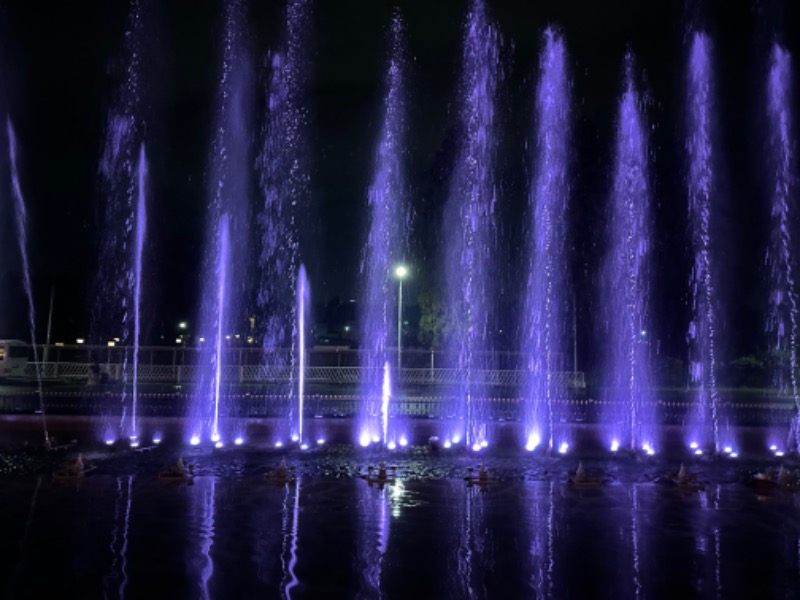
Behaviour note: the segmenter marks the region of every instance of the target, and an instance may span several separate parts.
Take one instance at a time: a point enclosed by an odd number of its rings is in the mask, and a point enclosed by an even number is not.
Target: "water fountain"
[[[552,29],[546,29],[540,64],[540,78],[536,95],[536,150],[533,181],[529,198],[530,221],[528,239],[527,281],[523,322],[524,338],[522,348],[527,361],[522,413],[524,443],[527,450],[534,450],[543,440],[550,449],[567,441],[561,424],[564,414],[565,388],[555,376],[555,372],[563,370],[563,342],[566,337],[565,312],[569,266],[567,258],[567,211],[569,196],[568,168],[570,137],[570,104],[566,49],[562,38]]]
[[[298,358],[297,381],[297,409],[296,422],[292,415],[293,409],[290,409],[289,420],[293,424],[292,441],[300,443],[301,447],[306,444],[303,428],[304,420],[305,383],[306,367],[306,325],[307,313],[310,306],[310,288],[304,265],[300,264],[299,268],[297,286],[297,304],[296,313],[297,317],[296,354]]]
[[[478,450],[488,444],[486,390],[478,372],[487,366],[487,353],[492,341],[487,331],[492,304],[491,283],[494,236],[495,187],[493,165],[496,137],[495,99],[499,75],[499,36],[489,21],[485,5],[481,0],[473,0],[466,23],[463,56],[463,71],[459,87],[461,102],[459,114],[462,138],[455,170],[451,182],[444,223],[446,302],[454,330],[444,346],[459,374],[459,383],[452,412],[458,423],[445,425],[442,436],[454,443],[463,439],[468,446]]]
[[[609,246],[602,273],[602,301],[606,346],[606,391],[602,407],[602,423],[606,430],[608,447],[626,446],[633,450],[655,451],[655,402],[651,395],[650,351],[648,302],[649,298],[650,208],[648,177],[648,149],[646,127],[641,112],[639,95],[635,87],[633,56],[628,54],[625,61],[625,86],[620,100],[617,124],[616,151],[610,212]]]
[[[7,132],[9,148],[9,159],[11,174],[11,182],[18,242],[22,265],[22,272],[24,288],[28,304],[28,316],[31,345],[36,372],[38,405],[44,437],[44,443],[46,447],[50,447],[51,442],[48,430],[43,394],[41,369],[36,342],[35,310],[30,272],[30,265],[28,255],[27,226],[27,213],[25,201],[22,191],[17,165],[17,145],[16,136],[10,119],[7,119]]]
[[[408,211],[405,198],[407,186],[403,165],[405,146],[405,125],[404,56],[403,27],[399,16],[395,15],[392,23],[391,42],[392,50],[386,78],[386,93],[383,109],[383,124],[376,152],[373,179],[368,192],[369,215],[369,230],[361,266],[363,285],[360,332],[362,341],[360,358],[363,375],[360,383],[361,399],[358,420],[358,440],[365,446],[377,439],[385,445],[396,442],[397,432],[389,432],[388,422],[391,387],[387,387],[390,375],[388,368],[393,330],[393,318],[395,303],[401,300],[395,297],[390,275],[392,265],[402,259],[407,245]]]
[[[707,34],[696,32],[692,37],[688,68],[688,117],[686,143],[689,165],[688,177],[689,225],[694,259],[690,282],[692,317],[688,333],[691,381],[695,386],[693,407],[687,427],[687,445],[698,450],[709,447],[719,452],[721,446],[719,427],[719,395],[717,387],[717,331],[716,264],[713,258],[713,235],[715,187],[713,133],[712,129],[714,112],[712,72],[710,61],[711,43]],[[724,446],[733,442],[727,439]]]
[[[307,162],[308,106],[306,99],[308,73],[306,51],[312,16],[310,0],[289,0],[286,7],[285,28],[281,49],[270,56],[271,70],[267,91],[267,103],[260,152],[256,163],[263,206],[258,219],[260,239],[260,281],[257,303],[261,316],[259,330],[266,359],[265,369],[289,371],[287,383],[278,390],[279,395],[288,399],[283,413],[289,416],[286,426],[277,426],[274,435],[278,444],[290,434],[294,375],[298,358],[295,353],[297,334],[296,296],[300,255],[300,226],[306,214],[310,197],[310,179]]]
[[[800,389],[798,382],[798,300],[795,280],[797,276],[795,247],[799,237],[797,206],[797,175],[795,163],[791,105],[792,95],[791,54],[777,43],[772,48],[767,85],[767,111],[769,127],[771,186],[771,225],[768,255],[770,296],[767,323],[770,345],[776,364],[773,376],[775,387],[783,393],[791,394],[797,412],[792,421],[789,443],[794,448],[800,447]]]
[[[222,62],[210,167],[208,217],[202,303],[200,309],[198,334],[201,339],[200,380],[190,408],[189,441],[194,444],[209,440],[218,447],[224,444],[221,422],[226,410],[222,403],[226,372],[226,348],[240,336],[246,322],[245,308],[249,299],[250,245],[249,232],[250,150],[252,74],[245,36],[244,8],[239,0],[232,0],[226,4]]]
[[[145,214],[146,165],[144,159],[144,126],[141,93],[141,63],[144,28],[140,2],[135,0],[131,4],[126,32],[123,56],[123,79],[116,92],[116,97],[107,117],[104,147],[99,167],[99,189],[104,204],[99,262],[95,283],[97,300],[92,307],[91,342],[103,346],[113,338],[134,351],[123,350],[120,376],[121,390],[119,405],[106,408],[103,436],[110,442],[124,435],[134,443],[139,434],[137,421],[138,369],[138,348],[140,340],[142,255],[145,229]]]

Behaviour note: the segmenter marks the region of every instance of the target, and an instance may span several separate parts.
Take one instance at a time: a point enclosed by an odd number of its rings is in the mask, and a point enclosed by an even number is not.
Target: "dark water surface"
[[[196,450],[186,459],[197,463],[199,474],[192,485],[158,480],[158,469],[175,458],[178,448],[159,448],[147,453],[100,449],[84,455],[98,467],[79,482],[54,482],[49,465],[0,478],[0,596],[12,598],[618,598],[796,598],[800,584],[800,496],[782,492],[761,497],[743,483],[749,466],[700,462],[691,467],[708,483],[704,492],[684,493],[656,484],[653,479],[675,465],[664,462],[596,461],[587,465],[610,479],[601,489],[577,491],[565,481],[576,460],[488,453],[486,463],[497,467],[501,480],[486,488],[468,487],[462,478],[475,456],[435,454],[419,447],[393,456],[399,467],[400,481],[382,489],[354,476],[379,456],[347,447],[328,447],[307,453],[289,453],[288,461],[300,474],[294,485],[272,485],[261,478],[265,466],[275,466],[281,456],[273,452]],[[21,450],[5,454],[6,463],[20,460]]]

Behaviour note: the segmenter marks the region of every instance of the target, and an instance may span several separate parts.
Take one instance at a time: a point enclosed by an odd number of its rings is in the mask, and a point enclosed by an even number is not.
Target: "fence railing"
[[[464,369],[448,368],[404,368],[399,371],[399,381],[404,384],[413,385],[456,386],[468,380],[472,385],[495,386],[521,386],[525,381],[526,371],[489,369],[472,370],[467,373]],[[29,363],[26,367],[26,376],[34,379],[37,375],[37,367],[42,378],[48,380],[62,380],[97,383],[133,381],[133,365],[129,363],[89,363],[65,362]],[[221,378],[225,383],[258,384],[290,382],[298,379],[299,371],[296,367],[277,365],[228,364],[221,366]],[[384,369],[352,366],[309,366],[304,369],[305,382],[312,383],[347,385],[356,385],[365,381],[380,381]],[[140,363],[137,367],[137,381],[144,383],[200,383],[207,370],[193,364],[183,364],[169,365]],[[584,372],[550,372],[551,381],[556,385],[565,388],[586,388]]]

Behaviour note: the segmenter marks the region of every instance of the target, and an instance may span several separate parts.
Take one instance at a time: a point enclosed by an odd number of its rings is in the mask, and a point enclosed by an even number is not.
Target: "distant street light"
[[[188,326],[188,324],[186,321],[182,321],[178,323],[178,328],[182,330],[186,330]]]
[[[397,357],[397,368],[399,373],[401,369],[402,347],[402,292],[403,280],[409,273],[407,266],[400,264],[395,267],[394,273],[398,281],[398,310],[397,333],[397,344],[398,348]]]

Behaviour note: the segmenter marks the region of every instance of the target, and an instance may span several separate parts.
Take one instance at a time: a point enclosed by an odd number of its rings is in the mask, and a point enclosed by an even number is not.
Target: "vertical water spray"
[[[306,357],[306,321],[307,311],[310,306],[310,289],[304,265],[300,264],[299,269],[297,287],[297,347],[296,352],[298,357],[297,396],[297,422],[296,431],[293,437],[303,445],[303,430],[304,408]]]
[[[36,340],[35,312],[28,254],[27,233],[27,212],[18,172],[17,149],[16,137],[11,120],[7,118],[7,130],[11,176],[11,182],[18,242],[22,263],[22,272],[24,288],[28,304],[28,314],[31,345],[36,372],[38,400],[45,446],[49,446],[50,440],[47,425],[42,386],[41,371]]]
[[[135,438],[139,435],[137,420],[138,412],[138,368],[141,326],[142,257],[146,232],[146,194],[147,166],[144,142],[140,148],[137,170],[138,174],[138,184],[137,189],[138,193],[136,213],[134,261],[134,286],[133,301],[134,307],[133,366],[131,410],[131,426],[128,437]]]
[[[648,148],[645,124],[641,112],[639,95],[633,81],[633,58],[629,53],[626,57],[626,78],[618,114],[613,187],[611,197],[609,234],[609,247],[602,273],[606,358],[605,370],[606,390],[603,405],[603,422],[607,428],[609,447],[621,444],[650,452],[654,449],[655,403],[648,396],[651,392],[650,335],[648,307],[650,247],[650,205],[648,179]]]
[[[772,47],[767,85],[767,113],[769,126],[770,162],[772,173],[771,200],[771,224],[768,256],[770,297],[767,320],[767,330],[771,337],[770,344],[775,359],[774,383],[779,390],[792,395],[796,408],[796,413],[792,423],[789,443],[800,448],[800,391],[798,387],[798,300],[796,284],[796,246],[800,237],[800,217],[797,213],[797,176],[795,164],[792,113],[792,66],[790,53],[777,43]]]
[[[688,179],[689,227],[694,261],[690,281],[692,315],[688,334],[691,381],[695,384],[694,405],[688,425],[689,444],[705,446],[711,445],[719,451],[718,394],[716,379],[716,316],[715,265],[712,259],[712,234],[714,186],[714,149],[712,139],[713,91],[710,60],[711,44],[707,34],[697,32],[693,35],[689,57],[687,89],[688,116],[686,144],[689,163]]]
[[[216,270],[217,280],[217,315],[216,322],[215,345],[213,415],[211,438],[212,442],[218,442],[220,438],[219,427],[219,416],[220,392],[222,377],[222,364],[224,329],[223,325],[226,321],[226,305],[228,281],[228,265],[230,249],[229,215],[226,213],[221,216],[219,224],[219,236],[218,261]]]
[[[368,194],[369,216],[369,228],[361,268],[363,283],[360,323],[362,379],[360,383],[362,399],[359,410],[359,439],[368,443],[379,436],[384,444],[390,443],[388,427],[381,419],[386,419],[388,408],[382,405],[385,398],[385,366],[389,361],[389,350],[393,337],[394,309],[396,300],[391,273],[392,265],[401,260],[405,253],[408,233],[407,185],[403,165],[405,142],[404,44],[402,22],[396,14],[392,23],[391,38],[392,50],[386,78],[386,94],[383,107],[383,124],[375,158],[375,169]]]
[[[224,361],[226,345],[244,337],[241,332],[246,328],[248,315],[245,311],[252,287],[249,280],[251,262],[250,223],[251,158],[252,98],[252,70],[247,46],[245,12],[241,0],[228,0],[225,7],[222,58],[209,170],[206,249],[203,271],[204,278],[199,320],[198,337],[203,339],[200,360],[200,381],[190,410],[192,443],[210,438],[217,445],[222,444],[221,420],[226,414],[223,394],[226,372]]]
[[[139,231],[143,224],[139,222],[138,200],[143,191],[140,168],[137,164],[144,133],[144,122],[142,117],[141,84],[142,40],[145,33],[139,0],[131,0],[122,59],[122,79],[115,93],[114,101],[108,113],[103,151],[99,165],[99,187],[103,208],[99,264],[94,284],[96,301],[92,308],[92,322],[90,336],[92,343],[102,345],[112,338],[118,338],[123,346],[138,345],[138,339],[131,340],[131,328],[137,329],[141,309],[138,296],[140,289],[140,262]],[[134,413],[135,391],[131,391],[131,385],[136,386],[136,376],[131,373],[131,360],[134,372],[138,371],[137,358],[124,351],[122,355],[120,413],[118,426],[110,424],[114,414],[105,414],[107,434],[112,438],[119,434],[136,436],[138,432],[134,423],[127,424],[128,416]]]
[[[259,328],[266,361],[265,368],[286,369],[290,373],[289,382],[282,391],[288,399],[286,428],[291,428],[294,388],[293,374],[297,366],[297,323],[296,304],[298,273],[300,258],[300,224],[304,222],[310,198],[310,178],[307,163],[308,105],[306,97],[309,70],[307,66],[308,38],[312,23],[311,0],[287,0],[284,37],[280,50],[270,56],[272,68],[266,94],[265,121],[257,164],[259,184],[263,205],[258,218],[260,237],[260,282],[257,302],[261,319]],[[282,431],[279,437],[289,432]]]
[[[531,221],[529,225],[526,300],[523,324],[524,337],[522,346],[527,362],[522,410],[524,443],[532,451],[544,440],[550,448],[565,441],[556,429],[563,417],[558,400],[564,400],[565,389],[555,373],[563,368],[563,343],[566,334],[565,311],[568,284],[567,235],[567,212],[569,196],[568,170],[570,135],[570,104],[566,49],[562,38],[552,28],[545,31],[536,99],[536,148],[533,180],[529,197]]]
[[[453,412],[464,423],[455,430],[447,431],[448,437],[458,438],[464,433],[467,445],[477,449],[487,443],[487,404],[485,387],[478,378],[478,372],[487,367],[487,351],[491,340],[487,334],[492,303],[491,284],[493,249],[495,240],[494,213],[495,200],[494,157],[497,140],[496,128],[495,99],[500,74],[498,34],[489,21],[484,3],[480,0],[473,0],[466,24],[462,73],[459,90],[461,100],[460,121],[462,138],[454,174],[451,182],[444,223],[446,290],[448,310],[455,328],[446,343],[446,349],[458,371],[460,383]]]

